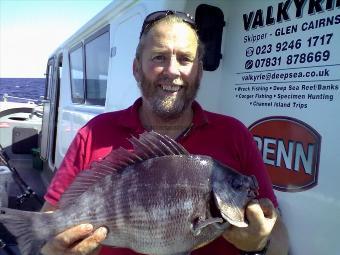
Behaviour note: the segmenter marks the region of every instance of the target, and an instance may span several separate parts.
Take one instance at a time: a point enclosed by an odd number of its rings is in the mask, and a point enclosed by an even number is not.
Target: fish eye
[[[241,190],[241,189],[243,185],[242,180],[238,178],[234,178],[231,183],[232,188],[236,190]]]

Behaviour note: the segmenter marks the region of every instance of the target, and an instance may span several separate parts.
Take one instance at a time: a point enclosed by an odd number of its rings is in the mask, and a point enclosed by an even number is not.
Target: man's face
[[[138,67],[135,75],[140,84],[143,100],[150,105],[153,112],[163,119],[170,119],[178,117],[191,103],[195,97],[199,86],[202,70],[202,65],[198,59],[197,54],[197,40],[194,32],[185,24],[171,24],[159,23],[152,28],[146,36],[145,41],[140,60],[135,63]]]

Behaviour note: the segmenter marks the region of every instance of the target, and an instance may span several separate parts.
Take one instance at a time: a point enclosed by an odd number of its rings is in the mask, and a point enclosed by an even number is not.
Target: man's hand
[[[278,216],[275,208],[272,203],[269,199],[260,199],[259,201],[255,200],[249,203],[246,209],[246,216],[248,220],[248,227],[240,228],[233,226],[227,229],[223,236],[227,240],[240,250],[247,251],[258,251],[263,249],[267,243],[267,242],[272,231]]]
[[[99,250],[100,246],[100,242],[106,238],[107,230],[104,226],[99,228],[93,232],[93,226],[89,224],[82,224],[71,228],[59,234],[50,240],[45,244],[41,250],[41,253],[45,255],[88,255],[92,255],[96,254]]]

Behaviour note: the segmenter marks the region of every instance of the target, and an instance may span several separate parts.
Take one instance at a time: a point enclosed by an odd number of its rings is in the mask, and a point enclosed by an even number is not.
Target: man
[[[242,124],[233,118],[204,111],[194,99],[198,90],[203,70],[202,63],[203,51],[196,32],[194,22],[190,17],[183,13],[169,11],[161,11],[149,15],[144,22],[138,47],[133,65],[133,73],[142,93],[142,98],[137,100],[134,105],[125,110],[116,112],[103,114],[93,119],[78,132],[59,170],[53,180],[45,197],[47,201],[43,207],[43,211],[51,211],[58,208],[58,201],[61,195],[74,179],[78,172],[87,168],[92,161],[104,157],[112,150],[121,146],[131,148],[127,140],[132,135],[136,136],[147,130],[153,130],[159,133],[167,135],[177,140],[190,152],[194,154],[206,154],[246,174],[255,174],[259,182],[260,190],[260,199],[252,201],[246,208],[246,215],[250,225],[245,228],[231,227],[218,239],[192,252],[193,255],[209,254],[261,254],[276,255],[287,254],[288,246],[287,232],[275,208],[277,204],[269,179],[260,156],[250,133]],[[94,230],[91,225],[80,225],[65,231],[46,243],[42,250],[42,254],[97,254],[100,248],[100,242],[104,240],[107,232],[105,228]],[[103,248],[100,254],[129,255],[137,254],[129,249],[115,248]],[[103,133],[108,134],[104,138]]]

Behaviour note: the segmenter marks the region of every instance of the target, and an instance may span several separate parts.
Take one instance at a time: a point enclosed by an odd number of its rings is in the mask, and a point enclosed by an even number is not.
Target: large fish
[[[70,187],[63,195],[59,203],[59,209],[52,213],[28,212],[4,208],[0,208],[0,220],[17,239],[19,248],[23,255],[37,255],[43,242],[72,226],[83,223],[91,223],[97,228],[104,225],[110,229],[105,244],[112,246],[130,248],[141,253],[159,255],[187,254],[194,249],[213,240],[222,234],[231,224],[240,227],[247,227],[244,211],[245,205],[257,195],[258,185],[254,176],[245,176],[207,156],[189,154],[184,148],[172,139],[154,132],[141,134],[139,139],[132,137],[130,141],[134,147],[133,152],[120,148],[110,153],[105,159],[93,163],[89,169],[81,172]]]

